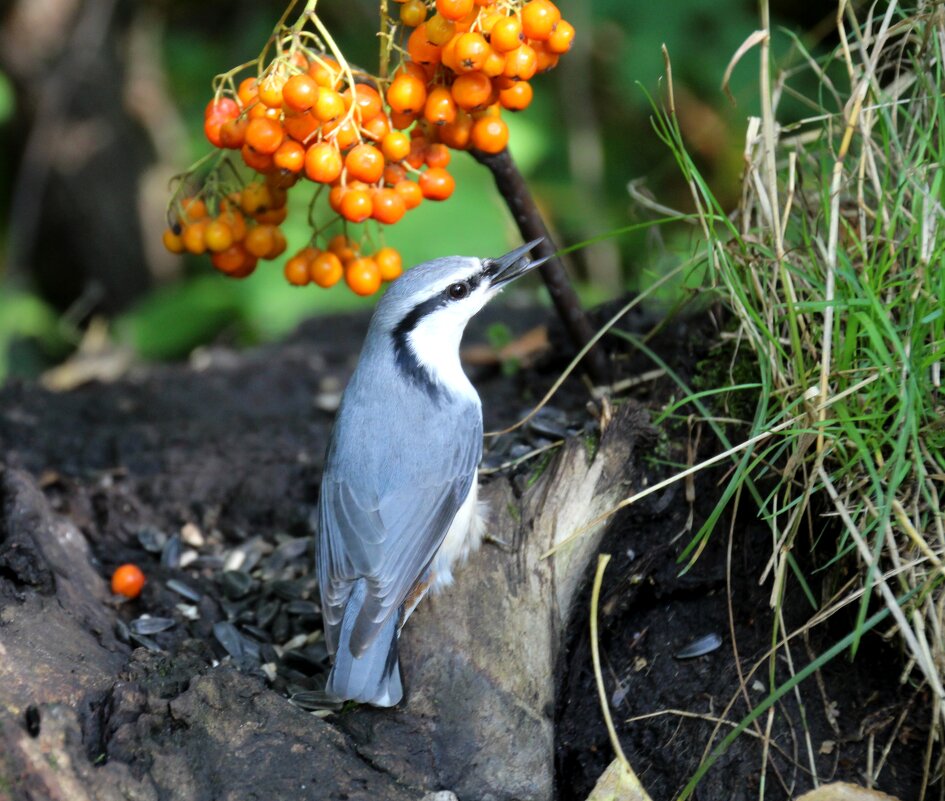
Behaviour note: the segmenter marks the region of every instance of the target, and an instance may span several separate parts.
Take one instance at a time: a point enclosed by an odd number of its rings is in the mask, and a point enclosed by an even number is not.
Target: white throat
[[[471,315],[468,308],[464,310],[459,306],[444,308],[422,319],[408,335],[408,343],[419,364],[426,370],[434,381],[444,386],[448,391],[478,400],[478,396],[461,366],[459,355],[459,348],[466,323]]]

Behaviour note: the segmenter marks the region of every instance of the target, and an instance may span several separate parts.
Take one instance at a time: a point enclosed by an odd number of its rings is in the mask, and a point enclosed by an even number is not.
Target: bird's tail
[[[385,707],[394,706],[402,700],[403,693],[398,654],[398,616],[393,614],[360,656],[355,657],[350,648],[350,637],[365,597],[367,587],[365,579],[361,579],[356,583],[348,600],[340,629],[337,649],[326,687],[327,692],[339,698]]]

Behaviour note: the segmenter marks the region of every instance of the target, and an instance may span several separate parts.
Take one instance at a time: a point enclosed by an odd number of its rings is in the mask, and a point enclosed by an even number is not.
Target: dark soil
[[[180,603],[191,603],[167,587],[167,579],[180,579],[200,594],[197,619],[142,638],[118,631],[114,652],[126,659],[123,683],[98,698],[80,716],[83,746],[92,763],[107,759],[125,764],[135,777],[171,758],[171,745],[188,737],[199,746],[213,730],[212,713],[218,692],[244,699],[253,720],[282,713],[266,685],[283,694],[316,693],[324,682],[325,654],[301,647],[273,678],[260,672],[275,620],[261,627],[259,606],[278,598],[281,604],[311,600],[310,558],[298,555],[292,573],[277,558],[279,545],[294,551],[308,534],[331,420],[331,396],[343,385],[353,366],[367,320],[363,317],[313,321],[281,344],[239,356],[225,349],[206,351],[199,368],[155,367],[111,385],[90,385],[59,395],[18,383],[0,390],[0,468],[19,469],[36,479],[53,511],[78,525],[92,547],[95,567],[106,577],[120,562],[141,563],[150,578],[141,597],[123,606],[126,625],[143,614],[180,618]],[[614,559],[606,575],[601,610],[605,683],[625,751],[655,801],[674,797],[697,768],[714,723],[676,713],[722,716],[738,688],[729,623],[726,555],[729,523],[724,517],[693,569],[683,573],[676,559],[712,507],[726,476],[721,470],[700,476],[688,503],[683,483],[655,495],[616,518],[602,546]],[[800,688],[819,778],[859,781],[870,748],[876,759],[892,737],[892,746],[878,786],[908,801],[918,795],[930,700],[898,684],[901,657],[892,643],[868,636],[853,663],[844,655]],[[583,800],[613,756],[601,718],[589,653],[587,615],[590,587],[577,605],[566,648],[559,658],[556,744],[558,799]],[[771,639],[770,581],[759,584],[760,572],[770,553],[770,533],[744,503],[732,531],[731,607],[741,667],[747,673],[763,657]],[[550,386],[566,362],[560,355],[547,356],[536,366],[505,376],[496,367],[475,370],[474,381],[482,394],[487,431],[515,421]],[[793,694],[782,699],[772,726],[772,756],[765,777],[767,799],[785,799],[811,787],[800,710]],[[735,743],[700,785],[696,798],[756,798],[762,780],[762,741],[746,734]],[[334,742],[348,779],[331,778],[337,797],[374,798],[376,777],[310,715],[286,720],[285,737],[300,738],[295,753],[302,766],[309,749]],[[671,324],[651,343],[688,380],[705,357],[713,329],[707,320]],[[220,580],[223,559],[255,542],[247,551],[257,561],[251,588],[243,595]],[[586,389],[573,378],[552,402],[575,431],[589,425]],[[28,564],[0,566],[0,589],[49,594],[49,578]],[[192,789],[195,798],[239,798],[241,761]],[[181,568],[167,544],[185,523],[194,523],[206,537],[195,562]],[[478,320],[467,341],[483,338],[487,324],[503,318],[517,334],[545,317],[543,312],[493,310]],[[639,388],[633,401],[656,408],[677,391],[667,378]],[[312,629],[310,609],[282,607],[284,640]],[[684,462],[685,430],[654,440],[653,455]],[[222,689],[202,679],[207,663],[229,658],[243,673],[233,673]],[[682,661],[674,656],[700,636],[718,634],[723,644],[710,654]],[[795,586],[784,609],[789,630],[809,615],[809,606]],[[631,376],[652,368],[640,354],[617,353],[618,373]],[[845,620],[813,632],[809,642],[813,654],[842,634]],[[753,704],[769,689],[768,663],[746,681]],[[500,462],[510,448],[540,441],[555,431],[532,430],[492,459]],[[796,670],[811,660],[805,642],[796,639],[792,654]],[[240,646],[215,624],[235,620]],[[747,711],[739,699],[725,719],[737,722]],[[649,331],[653,320],[637,315],[627,325]],[[697,459],[711,455],[714,444],[707,433]],[[142,749],[143,735],[152,716],[151,752]],[[262,753],[273,744],[255,739],[243,744]],[[912,703],[905,725],[896,730],[903,703]],[[0,530],[0,561],[13,553]],[[790,675],[782,657],[775,668],[778,682]],[[290,797],[291,785],[271,789],[272,797]],[[173,789],[159,789],[154,798],[175,798]],[[255,648],[242,664],[234,650]],[[553,354],[565,353],[553,330]],[[654,462],[653,481],[667,472]],[[628,722],[634,716],[663,713],[651,718]]]

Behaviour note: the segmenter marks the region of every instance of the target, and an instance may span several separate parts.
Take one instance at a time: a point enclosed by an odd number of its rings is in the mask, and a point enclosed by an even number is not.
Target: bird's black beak
[[[530,260],[528,255],[531,250],[542,242],[544,238],[538,238],[498,258],[486,260],[486,270],[492,288],[499,287],[516,279],[545,263],[551,256],[535,260]]]

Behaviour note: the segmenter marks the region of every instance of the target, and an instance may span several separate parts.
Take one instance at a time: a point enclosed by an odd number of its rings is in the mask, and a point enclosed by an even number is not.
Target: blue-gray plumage
[[[481,401],[459,365],[459,343],[466,324],[505,284],[542,263],[528,261],[527,254],[536,241],[497,259],[449,257],[418,265],[394,282],[376,307],[356,369],[344,393],[330,441],[320,495],[317,565],[327,646],[334,662],[326,690],[334,696],[389,707],[399,702],[403,694],[397,651],[399,630],[428,587],[439,589],[452,582],[451,565],[477,547],[481,534],[476,518],[476,475],[482,449]]]

